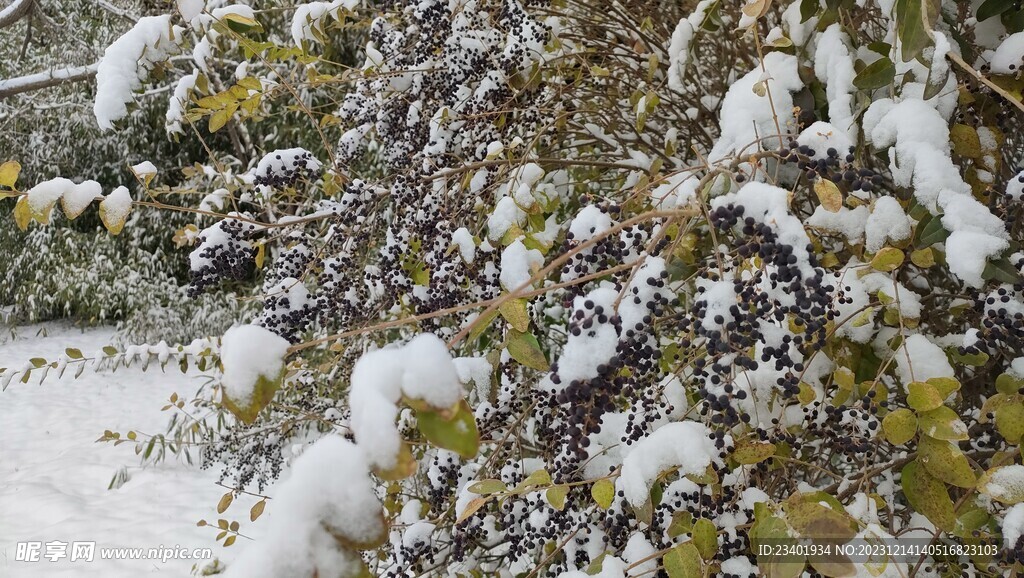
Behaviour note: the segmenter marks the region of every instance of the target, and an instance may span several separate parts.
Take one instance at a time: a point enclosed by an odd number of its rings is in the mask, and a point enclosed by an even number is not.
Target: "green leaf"
[[[878,271],[885,272],[890,272],[898,268],[904,261],[904,254],[902,250],[894,247],[884,247],[875,254],[870,263],[871,267]]]
[[[985,0],[979,7],[976,13],[976,19],[980,22],[992,17],[998,16],[1007,11],[1014,6],[1014,0]]]
[[[882,424],[883,433],[888,442],[894,445],[901,445],[906,443],[912,439],[916,433],[918,424],[917,418],[913,412],[907,409],[901,408],[887,414],[883,419]]]
[[[1000,434],[1011,444],[1019,445],[1024,434],[1024,404],[1016,403],[1007,403],[997,408],[995,414],[995,424]]]
[[[922,247],[927,247],[937,243],[943,242],[949,237],[950,232],[944,228],[941,222],[941,215],[934,216],[930,215],[921,220],[917,227],[918,239],[918,244]]]
[[[786,520],[792,528],[802,536],[814,540],[823,540],[831,542],[847,542],[856,535],[857,525],[845,510],[835,509],[826,506],[820,503],[796,494],[785,502]]]
[[[272,379],[262,375],[257,376],[250,399],[246,400],[232,400],[226,388],[222,392],[222,404],[241,421],[246,424],[253,424],[259,414],[273,399],[283,381],[286,369],[282,367],[278,375]]]
[[[508,334],[507,348],[513,359],[525,366],[542,371],[548,371],[550,366],[542,350],[536,337],[531,333],[526,333],[518,331],[514,329],[509,329]]]
[[[491,323],[498,315],[498,310],[491,310],[473,321],[474,325],[467,338],[469,343],[473,343],[487,330]]]
[[[545,494],[546,499],[551,506],[560,512],[564,509],[567,495],[569,491],[569,486],[563,485],[556,485],[548,489]]]
[[[228,13],[221,19],[227,26],[231,30],[238,33],[244,33],[252,30],[257,32],[262,31],[262,26],[256,20],[234,13]]]
[[[857,74],[853,81],[854,85],[859,89],[864,90],[872,90],[887,86],[892,82],[895,77],[896,69],[894,64],[888,57],[882,57],[864,68],[861,72]]]
[[[456,407],[456,411],[447,419],[438,411],[416,411],[417,425],[420,432],[435,446],[455,452],[465,459],[469,459],[476,456],[479,446],[479,435],[472,409],[464,399]]]
[[[522,298],[507,300],[500,305],[498,310],[504,319],[516,330],[524,333],[528,330],[530,323],[530,318],[527,306],[527,300]]]
[[[926,383],[934,387],[943,400],[947,399],[952,393],[959,390],[962,385],[955,378],[949,377],[934,377],[926,380]]]
[[[919,412],[929,411],[937,408],[942,405],[944,399],[940,394],[934,385],[924,382],[915,382],[908,384],[908,392],[907,401],[911,408]]]
[[[973,127],[963,124],[958,123],[953,125],[950,131],[950,140],[953,146],[953,151],[958,155],[974,159],[978,158],[982,156],[982,152],[980,140],[978,133]]]
[[[801,23],[807,22],[811,18],[817,13],[820,7],[820,4],[818,0],[801,0],[800,7]]]
[[[517,491],[533,487],[544,486],[550,485],[552,483],[552,479],[549,473],[544,468],[533,472],[515,487]]]
[[[706,560],[711,560],[715,558],[719,548],[717,537],[717,530],[714,524],[711,520],[704,518],[699,518],[694,524],[692,531],[692,542],[696,547],[702,558]]]
[[[67,348],[65,351],[65,355],[70,359],[83,359],[84,357],[82,353],[79,349],[73,348]]]
[[[921,249],[913,251],[911,254],[911,260],[914,265],[923,268],[930,268],[936,263],[933,250],[929,247],[926,247]]]
[[[925,467],[917,461],[913,461],[903,468],[901,482],[904,493],[913,508],[931,521],[937,527],[946,531],[952,531],[956,520],[953,503],[949,496],[945,486],[941,481],[929,474]]]
[[[507,486],[499,480],[495,479],[487,479],[475,483],[469,486],[468,491],[477,494],[483,495],[504,492],[508,490]]]
[[[682,535],[689,534],[693,528],[693,515],[688,511],[684,510],[680,510],[673,513],[672,521],[667,531],[669,538],[675,538]]]
[[[919,413],[919,426],[922,433],[937,439],[952,441],[962,441],[968,439],[967,426],[952,409],[946,406],[941,406],[930,411]]]
[[[603,509],[607,510],[612,505],[615,494],[615,486],[609,479],[600,479],[591,486],[591,495],[597,505]]]
[[[740,443],[733,452],[732,457],[740,464],[745,465],[758,463],[767,459],[774,455],[776,451],[776,445],[768,442],[748,441],[750,442]]]
[[[996,379],[995,384],[997,391],[1010,395],[1017,394],[1020,388],[1024,387],[1024,380],[1018,378],[1008,373],[1002,373]]]
[[[988,261],[982,273],[982,278],[986,280],[996,280],[1003,283],[1015,284],[1021,281],[1021,277],[1018,269],[1005,257],[994,261]]]
[[[972,468],[960,449],[954,444],[949,442],[936,439],[923,435],[918,445],[919,460],[925,467],[929,474],[947,484],[965,488],[973,488],[976,482],[976,477]]]
[[[918,56],[924,48],[932,44],[925,26],[923,0],[897,0],[896,9],[896,18],[898,25],[898,36],[901,42],[901,54],[903,62],[910,62]]]
[[[697,548],[694,544],[687,542],[673,548],[664,555],[662,562],[666,572],[670,578],[702,578],[703,574],[703,565],[700,554]]]

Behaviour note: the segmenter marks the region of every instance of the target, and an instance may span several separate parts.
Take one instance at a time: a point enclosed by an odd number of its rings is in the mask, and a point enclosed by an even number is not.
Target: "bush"
[[[275,517],[268,535],[227,570],[236,576],[337,575],[695,576],[905,574],[996,575],[1022,571],[1024,521],[1024,312],[1020,212],[1022,12],[1011,3],[843,2],[702,2],[681,12],[676,3],[474,2],[391,2],[366,10],[347,2],[313,3],[295,10],[290,42],[248,7],[221,8],[191,21],[201,39],[249,63],[228,87],[197,80],[182,118],[211,130],[259,124],[283,108],[315,122],[322,145],[280,140],[242,175],[228,175],[206,228],[188,233],[193,297],[260,274],[262,310],[220,341],[178,348],[176,356],[215,361],[222,374],[215,399],[235,420],[203,456],[207,465],[224,462],[239,491],[253,483],[260,492],[292,457],[291,473],[275,490]],[[337,38],[366,38],[362,67],[338,68],[321,52]],[[17,189],[16,218],[44,220],[54,197]],[[871,557],[840,555],[840,545],[879,546]],[[108,195],[104,223],[115,231],[124,223]],[[105,352],[115,364],[152,351]],[[297,456],[286,447],[319,438]]]

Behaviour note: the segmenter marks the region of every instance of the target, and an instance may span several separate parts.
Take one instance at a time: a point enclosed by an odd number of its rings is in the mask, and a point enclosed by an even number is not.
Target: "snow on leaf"
[[[120,186],[109,194],[104,197],[99,206],[99,212],[101,220],[108,231],[113,235],[118,235],[124,226],[132,207],[132,198],[130,193],[126,187]]]
[[[229,329],[222,338],[220,355],[223,366],[223,404],[245,423],[253,423],[261,410],[271,402],[283,379],[285,371],[284,359],[290,345],[287,340],[258,325],[243,325]]]

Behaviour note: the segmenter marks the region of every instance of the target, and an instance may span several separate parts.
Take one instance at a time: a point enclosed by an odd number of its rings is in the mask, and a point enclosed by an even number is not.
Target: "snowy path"
[[[52,373],[41,386],[34,376],[27,385],[14,381],[0,396],[0,577],[67,576],[128,577],[157,572],[167,576],[189,576],[195,560],[100,560],[100,549],[112,547],[152,548],[159,547],[212,548],[214,556],[226,562],[234,557],[247,539],[226,550],[214,541],[213,529],[196,527],[197,520],[240,519],[247,534],[249,501],[241,498],[223,517],[216,514],[215,505],[225,490],[215,484],[217,471],[188,466],[171,457],[155,467],[141,469],[132,444],[93,443],[107,429],[124,433],[131,429],[155,433],[164,432],[170,414],[159,411],[173,391],[188,400],[202,382],[169,366],[164,374],[154,364],[147,373],[134,368],[96,374],[87,371],[76,381],[70,369],[60,381]],[[82,331],[59,324],[18,328],[17,340],[0,334],[0,367],[19,364],[32,357],[54,358],[68,346],[91,352],[110,342],[110,329]],[[70,562],[67,557],[54,562],[42,557],[36,562],[15,561],[17,541],[96,541],[96,560]],[[107,490],[114,472],[126,465],[132,478],[119,489]],[[46,338],[34,336],[41,326],[50,333]]]

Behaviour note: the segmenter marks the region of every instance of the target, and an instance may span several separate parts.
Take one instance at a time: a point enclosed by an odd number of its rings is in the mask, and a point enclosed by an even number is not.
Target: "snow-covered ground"
[[[223,516],[216,513],[216,503],[226,490],[215,483],[217,472],[181,463],[172,456],[156,466],[141,468],[132,444],[94,443],[106,431],[164,433],[170,414],[160,410],[172,392],[188,400],[202,382],[197,375],[184,375],[170,364],[164,374],[155,363],[149,370],[119,368],[116,373],[86,371],[77,381],[69,369],[62,380],[51,374],[40,386],[35,376],[26,385],[15,380],[0,396],[0,576],[12,578],[39,576],[78,576],[129,577],[151,572],[171,576],[189,576],[196,560],[122,560],[100,559],[103,548],[212,548],[213,556],[227,563],[249,543],[244,539],[227,549],[214,542],[215,532],[211,527],[196,527],[197,520],[236,519],[242,523],[241,533],[252,536],[247,514],[254,500],[241,496]],[[111,329],[80,330],[64,325],[48,324],[17,329],[17,338],[11,339],[6,327],[0,337],[0,367],[20,365],[32,357],[54,358],[70,346],[89,353],[111,342]],[[46,558],[46,542],[95,541],[95,560],[70,562],[71,546],[67,548],[68,556],[54,562]],[[39,562],[16,561],[17,542],[43,542]],[[107,490],[113,475],[125,465],[131,477],[122,487]]]

